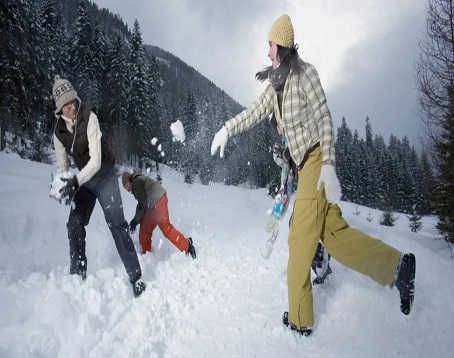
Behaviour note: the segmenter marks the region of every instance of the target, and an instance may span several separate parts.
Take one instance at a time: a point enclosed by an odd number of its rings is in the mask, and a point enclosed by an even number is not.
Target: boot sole
[[[312,282],[313,285],[319,285],[323,284],[325,280],[332,272],[332,271],[329,265],[328,264],[328,268],[325,272],[323,276],[319,276],[315,278]]]
[[[297,329],[295,325],[291,323],[288,319],[288,311],[284,312],[282,319],[283,324],[292,331],[293,331],[301,335],[306,337],[313,333],[311,328],[307,328]]]
[[[404,294],[401,295],[401,308],[401,312],[406,315],[409,315],[411,311],[414,299],[415,290],[415,286],[414,284],[415,280],[416,266],[416,260],[414,254],[410,253],[410,254],[404,256],[403,261],[404,259],[403,265],[410,266],[412,270],[409,270],[407,279],[405,283],[405,289]],[[403,295],[406,299],[402,297]]]

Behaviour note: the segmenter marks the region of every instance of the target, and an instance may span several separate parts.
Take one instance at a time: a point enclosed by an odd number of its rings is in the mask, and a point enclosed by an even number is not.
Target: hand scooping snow
[[[56,200],[61,203],[63,203],[61,189],[67,184],[67,180],[73,177],[74,174],[68,171],[66,172],[57,172],[52,174],[52,181],[50,184],[50,190],[49,195]],[[64,180],[61,179],[66,179]]]

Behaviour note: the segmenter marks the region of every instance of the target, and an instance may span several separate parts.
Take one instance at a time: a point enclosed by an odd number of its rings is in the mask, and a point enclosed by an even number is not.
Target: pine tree
[[[372,128],[369,117],[366,117],[366,126],[365,130],[366,134],[365,147],[365,171],[364,175],[365,187],[365,205],[376,208],[378,206],[380,198],[384,195],[383,194],[380,189],[381,188],[380,184],[383,180],[381,168],[378,165],[377,151],[375,147],[375,143],[373,139]]]
[[[95,52],[100,50],[96,46],[93,27],[88,10],[88,4],[87,0],[79,0],[73,38],[73,44],[71,50],[71,69],[72,67],[71,78],[76,91],[80,89],[78,93],[79,98],[83,101],[95,104],[99,103],[98,98],[99,88],[97,78],[97,66],[95,58]]]
[[[358,176],[357,181],[358,185],[356,190],[357,198],[356,204],[357,203],[361,205],[368,206],[368,195],[370,182],[369,178],[370,174],[368,170],[367,165],[368,156],[364,139],[359,139],[357,148],[358,152],[356,155],[357,159],[357,170]]]
[[[414,147],[412,147],[411,152],[411,156],[409,160],[409,164],[410,174],[412,181],[411,181],[413,188],[411,194],[410,202],[408,204],[407,209],[411,212],[415,212],[421,214],[424,197],[424,191],[422,185],[422,181],[421,164],[416,151]]]
[[[31,143],[28,153],[25,157],[33,161],[48,164],[53,164],[53,155],[49,149],[49,144],[50,142],[46,130],[45,126],[43,125],[44,121],[37,121],[37,131],[34,137],[34,139]]]
[[[422,227],[421,216],[416,214],[415,211],[411,216],[407,216],[407,217],[409,221],[409,226],[411,230],[411,231],[416,233],[422,229]]]
[[[427,154],[427,151],[423,150],[421,154],[420,167],[420,182],[421,198],[417,206],[417,212],[423,215],[428,215],[433,214],[434,208],[432,203],[434,191],[436,187],[434,184],[435,180],[431,165],[430,165]]]
[[[391,198],[388,196],[385,200],[385,206],[382,215],[382,220],[380,221],[380,225],[387,226],[394,226],[395,221],[398,220],[394,217],[392,209],[393,210],[391,203]]]
[[[219,156],[215,156],[212,161],[213,165],[213,175],[214,181],[223,181],[226,185],[230,182],[242,182],[241,178],[247,173],[247,162],[243,160],[240,152],[236,153],[236,158],[234,158],[229,154],[233,153],[239,138],[237,136],[230,144],[226,146],[224,154],[224,160],[220,159]],[[214,123],[212,136],[214,136],[215,132],[231,117],[230,112],[227,106],[226,94],[223,90],[220,97],[217,102],[218,108],[213,119]],[[232,177],[232,180],[228,179]]]
[[[347,125],[345,117],[343,116],[341,128],[339,126],[336,141],[336,171],[341,185],[342,193],[342,200],[349,201],[349,202],[353,201],[353,196],[355,177],[353,158],[354,150],[352,147],[353,136],[351,131]]]
[[[387,154],[385,159],[386,163],[386,167],[385,172],[386,173],[385,180],[386,185],[385,194],[383,205],[384,210],[388,206],[395,207],[397,202],[398,192],[399,161],[399,157],[398,150],[399,146],[397,137],[392,134],[390,136]]]
[[[138,156],[139,167],[142,167],[147,159],[148,151],[151,145],[150,141],[152,138],[148,122],[149,116],[148,81],[148,63],[145,54],[142,42],[142,37],[139,23],[135,19],[131,39],[131,45],[129,61],[129,72],[128,79],[129,83],[128,92],[128,121],[130,130],[129,135],[130,140],[129,147],[129,154],[133,153]]]
[[[408,139],[406,135],[399,144],[398,157],[399,168],[397,202],[397,209],[402,212],[406,213],[410,213],[415,202],[416,191],[415,176],[415,167],[418,163],[413,163],[413,158]]]
[[[185,134],[187,139],[193,139],[197,136],[198,127],[197,108],[196,101],[192,93],[188,90],[182,110],[182,117],[181,121],[185,130]]]
[[[212,134],[214,130],[212,127],[212,120],[215,116],[215,112],[211,106],[209,100],[209,99],[206,95],[200,106],[200,111],[199,120],[200,126],[199,128],[201,140],[200,143],[200,149],[201,153],[210,153],[210,141],[212,138]],[[202,184],[207,186],[213,179],[213,162],[214,158],[209,155],[201,155],[200,160],[199,177]]]
[[[186,173],[184,177],[184,182],[188,184],[193,184],[194,180],[194,176],[189,173]]]
[[[384,200],[386,195],[387,187],[386,183],[387,183],[386,161],[387,151],[386,145],[382,136],[380,135],[375,137],[374,143],[375,151],[376,162],[376,166],[379,170],[378,169],[379,175],[379,181],[377,189],[375,208],[382,210],[384,206]]]
[[[359,207],[356,203],[355,208],[355,209],[353,213],[354,215],[359,216],[359,215],[361,212],[359,209]]]
[[[25,128],[27,113],[27,95],[26,91],[27,63],[27,28],[28,30],[27,20],[28,16],[25,2],[13,0],[5,0],[0,2],[0,112],[0,116],[2,132],[7,128],[17,135],[21,134]],[[6,138],[3,133],[2,146],[6,142]]]
[[[194,177],[198,172],[200,161],[200,150],[198,126],[197,106],[194,97],[190,91],[188,90],[186,98],[182,108],[182,114],[181,121],[183,125],[186,139],[181,159],[183,169],[187,176],[193,180]]]
[[[161,80],[160,75],[158,63],[156,57],[152,56],[149,66],[148,74],[149,76],[148,83],[149,81],[148,96],[149,104],[148,104],[150,116],[149,119],[149,124],[151,133],[154,138],[161,138],[162,134],[160,120],[161,122],[161,112],[157,96],[158,96],[159,84]],[[153,147],[149,156],[153,161],[154,159],[156,166],[158,172],[159,170],[159,163],[162,159],[161,151],[154,150],[154,147]]]
[[[373,220],[373,216],[371,215],[371,211],[369,208],[368,213],[366,220],[369,222],[372,222]]]
[[[110,124],[110,120],[108,117],[108,111],[110,99],[110,90],[108,82],[108,76],[110,69],[108,65],[109,59],[109,42],[104,28],[100,26],[99,22],[96,20],[93,26],[93,32],[94,36],[93,43],[94,48],[93,55],[93,71],[95,78],[98,91],[92,102],[98,110],[98,118],[103,129],[103,133],[110,138],[110,136],[106,130],[108,125]]]
[[[45,69],[43,65],[44,61],[44,49],[41,40],[43,36],[43,31],[41,27],[39,19],[35,15],[39,9],[36,3],[29,2],[24,2],[26,11],[25,15],[27,19],[27,37],[21,41],[21,45],[24,49],[26,56],[25,60],[27,65],[27,71],[24,78],[25,82],[26,110],[25,108],[26,118],[25,128],[28,132],[29,139],[33,139],[34,135],[37,131],[37,123],[40,118],[42,121],[42,116],[45,112],[45,106],[41,94],[43,83],[45,83],[46,77]]]
[[[120,34],[116,33],[110,44],[108,54],[108,68],[111,69],[107,72],[108,96],[109,100],[107,114],[108,123],[106,131],[112,141],[114,150],[115,150],[117,159],[121,162],[125,159],[124,155],[126,151],[126,127],[127,111],[126,88],[127,79],[126,76],[126,51],[124,42]]]
[[[242,143],[237,150],[240,150],[243,154],[243,164],[247,164],[247,177],[241,180],[243,182],[247,182],[254,188],[266,187],[269,181],[270,176],[276,171],[276,165],[273,159],[271,150],[272,146],[277,140],[281,141],[282,139],[274,129],[269,124],[267,119],[254,127],[254,130],[241,138],[243,140],[248,142],[246,143]],[[245,153],[242,147],[247,147],[247,152]]]
[[[361,152],[360,146],[360,142],[359,135],[357,130],[355,130],[353,136],[351,148],[355,150],[352,150],[351,167],[352,178],[351,179],[351,202],[360,203],[361,192],[360,183],[360,150]]]
[[[46,0],[41,7],[39,19],[42,31],[42,35],[41,39],[43,52],[43,58],[42,65],[44,73],[44,78],[43,83],[47,84],[49,89],[51,89],[53,84],[55,75],[59,75],[63,78],[67,77],[65,60],[67,56],[61,56],[69,52],[66,46],[67,42],[65,28],[61,17],[61,13],[58,9],[54,0]],[[41,99],[45,115],[43,119],[43,125],[47,132],[51,132],[52,128],[52,123],[54,119],[53,112],[55,108],[55,104],[51,90],[48,90]]]

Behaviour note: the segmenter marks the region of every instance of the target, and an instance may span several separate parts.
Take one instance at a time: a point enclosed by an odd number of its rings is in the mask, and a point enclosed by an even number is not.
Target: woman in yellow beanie
[[[341,189],[335,170],[335,149],[334,130],[324,91],[315,67],[300,58],[297,51],[298,47],[294,42],[294,32],[290,17],[282,14],[274,23],[269,33],[269,56],[272,65],[258,72],[255,77],[261,81],[269,80],[269,84],[257,100],[246,109],[233,118],[227,121],[214,137],[211,148],[211,155],[215,154],[219,147],[222,158],[228,138],[249,129],[274,113],[279,127],[283,129],[291,156],[298,169],[298,186],[293,211],[293,218],[288,238],[289,252],[287,274],[289,311],[283,314],[283,324],[305,337],[312,333],[314,322],[311,276],[311,264],[320,238],[328,251],[336,261],[371,278],[381,285],[397,286],[400,294],[400,309],[407,316],[410,312],[414,297],[414,285],[416,266],[415,256],[411,253],[406,255],[385,243],[349,226],[342,216],[341,210],[337,204],[341,197]]]

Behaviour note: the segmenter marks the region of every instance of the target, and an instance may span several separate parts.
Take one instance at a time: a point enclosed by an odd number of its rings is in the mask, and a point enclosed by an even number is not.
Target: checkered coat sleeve
[[[278,124],[284,131],[292,158],[297,165],[301,164],[308,150],[319,143],[322,151],[322,163],[335,165],[335,149],[334,132],[331,115],[326,102],[326,98],[317,72],[314,66],[300,59],[300,72],[291,72],[285,82],[281,111],[278,106],[277,96],[272,86],[268,85],[263,93],[252,105],[224,124],[230,137],[249,129],[269,116],[274,111]]]

